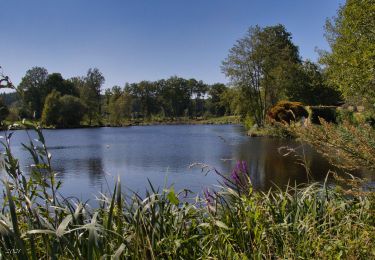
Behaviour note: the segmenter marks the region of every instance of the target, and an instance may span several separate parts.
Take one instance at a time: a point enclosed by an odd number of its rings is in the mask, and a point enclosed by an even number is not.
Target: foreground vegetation
[[[295,258],[344,258],[367,259],[375,257],[375,252],[372,246],[375,242],[375,197],[373,192],[363,191],[358,180],[353,179],[351,189],[336,187],[313,183],[305,186],[298,186],[289,187],[285,190],[276,189],[267,193],[253,191],[245,162],[239,163],[230,175],[219,174],[222,178],[221,187],[213,191],[205,190],[203,196],[192,199],[184,192],[176,193],[173,188],[159,190],[150,185],[149,192],[142,198],[136,194],[128,195],[122,192],[119,178],[113,190],[106,195],[99,193],[99,208],[91,208],[88,203],[72,198],[63,198],[58,191],[61,186],[52,167],[52,156],[48,152],[41,129],[35,128],[38,139],[30,139],[30,143],[23,145],[29,152],[34,161],[31,174],[27,175],[20,170],[18,160],[12,155],[10,143],[12,133],[7,133],[3,142],[5,177],[3,181],[4,194],[1,207],[0,220],[0,255],[2,259],[117,259],[121,258],[140,259],[194,259]]]

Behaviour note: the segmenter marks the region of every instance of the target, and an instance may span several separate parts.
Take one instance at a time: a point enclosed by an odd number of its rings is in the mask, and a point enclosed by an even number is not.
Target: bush
[[[307,118],[308,117],[308,113],[302,103],[298,102],[280,101],[273,107],[269,110],[268,115],[270,119],[275,121],[278,122],[285,122],[289,124],[290,124],[291,121],[297,121],[301,119],[303,117]]]

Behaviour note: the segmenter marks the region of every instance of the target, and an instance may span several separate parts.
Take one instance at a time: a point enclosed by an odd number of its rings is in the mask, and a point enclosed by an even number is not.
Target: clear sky
[[[43,66],[50,72],[60,72],[66,78],[86,74],[89,67],[97,67],[102,71],[106,79],[105,87],[116,85],[123,86],[125,82],[137,82],[141,80],[155,80],[175,75],[188,78],[192,77],[210,83],[228,81],[221,72],[220,65],[237,39],[244,35],[248,27],[257,24],[264,26],[282,23],[292,35],[294,43],[299,46],[301,56],[315,61],[317,57],[315,47],[327,49],[327,44],[323,36],[325,19],[334,16],[339,6],[345,0],[186,0],[136,0],[130,1],[100,0],[0,0],[0,64],[6,74],[10,76],[15,84],[19,83],[26,70],[34,66]]]

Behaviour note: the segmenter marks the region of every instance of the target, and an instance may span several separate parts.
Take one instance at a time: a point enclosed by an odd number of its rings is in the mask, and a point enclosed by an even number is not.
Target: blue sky
[[[86,74],[89,67],[98,67],[106,77],[105,87],[143,80],[156,80],[174,75],[202,80],[208,83],[221,82],[229,82],[220,71],[221,63],[236,40],[244,35],[248,27],[257,24],[264,26],[282,23],[292,35],[294,43],[299,46],[301,56],[315,61],[317,57],[315,47],[327,49],[328,47],[323,35],[325,19],[334,16],[342,0],[271,0],[142,0],[132,1],[62,0],[58,1],[44,0],[1,0],[0,5],[1,10],[0,21],[0,64],[6,74],[10,76],[15,84],[19,83],[26,70],[34,66],[43,66],[50,72],[60,72],[66,78]]]

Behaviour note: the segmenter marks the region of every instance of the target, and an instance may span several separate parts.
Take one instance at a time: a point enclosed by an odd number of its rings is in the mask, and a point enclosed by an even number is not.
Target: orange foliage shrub
[[[268,113],[268,117],[273,121],[290,123],[291,121],[295,121],[299,120],[303,117],[307,118],[308,116],[308,112],[305,108],[301,102],[279,101],[275,106],[270,109]]]

